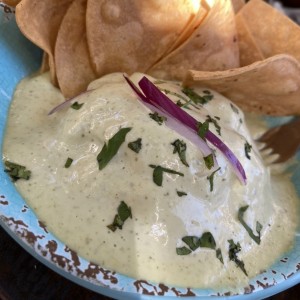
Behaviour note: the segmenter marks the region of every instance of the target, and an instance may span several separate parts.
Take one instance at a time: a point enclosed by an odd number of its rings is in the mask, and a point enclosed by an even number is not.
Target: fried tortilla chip
[[[240,10],[238,14],[240,18],[242,18],[260,51],[265,58],[278,54],[289,54],[295,57],[300,62],[300,26],[295,23],[290,19],[275,8],[261,0],[251,0]]]
[[[265,59],[261,51],[255,41],[247,26],[244,19],[241,15],[242,14],[238,14],[235,19],[236,21],[237,32],[238,42],[240,53],[240,66],[246,66],[258,61]]]
[[[72,0],[23,0],[16,6],[16,20],[20,29],[25,36],[49,55],[49,63],[52,82],[57,84],[56,79],[54,57],[54,48],[59,27],[63,17]]]
[[[185,81],[186,85],[191,86],[198,85],[213,89],[229,98],[245,111],[260,113],[279,116],[296,114],[300,116],[300,63],[290,55],[280,54],[259,62],[254,63],[251,65],[240,68],[217,72],[203,72],[190,70]]]
[[[16,7],[17,5],[21,0],[3,0],[0,2],[2,2],[7,5],[12,7]]]
[[[86,37],[86,10],[87,0],[74,0],[72,4],[69,7],[64,17],[58,32],[55,50],[55,64],[59,86],[63,94],[67,98],[71,98],[86,90],[88,84],[96,78],[96,75],[92,67]]]
[[[50,68],[49,63],[49,55],[45,52],[43,52],[42,60],[39,72],[42,73],[49,71]]]
[[[231,0],[232,4],[235,14],[237,14],[240,9],[246,4],[245,0]]]
[[[94,66],[99,76],[117,71],[126,72],[130,74],[136,71],[144,72],[152,65],[163,56],[179,37],[184,29],[197,12],[198,6],[192,1],[184,0],[172,1],[150,0],[145,1],[135,0],[125,0],[121,1],[113,0],[88,0],[87,13],[87,34],[88,44]]]
[[[148,71],[149,74],[155,77],[166,79],[182,80],[186,74],[186,70],[193,69],[208,71],[224,70],[237,67],[239,66],[239,51],[237,42],[234,15],[231,0],[216,0],[208,13],[206,17],[200,25],[186,41],[179,47],[160,61],[150,69]]]

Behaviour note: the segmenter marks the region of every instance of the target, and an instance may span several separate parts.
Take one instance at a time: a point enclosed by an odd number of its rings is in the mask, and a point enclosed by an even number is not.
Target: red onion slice
[[[180,123],[190,128],[190,130],[196,134],[198,139],[201,140],[197,133],[198,131],[198,121],[181,108],[178,106],[163,93],[149,80],[145,76],[139,81],[139,85],[143,93],[125,76],[126,80],[141,100],[145,103],[151,104],[162,111],[166,112]],[[205,137],[208,141],[220,150],[228,160],[232,166],[235,173],[241,182],[244,184],[246,183],[246,175],[243,167],[238,159],[233,152],[229,149],[227,145],[220,140],[217,136],[210,131],[208,131]],[[200,149],[204,155],[204,147],[201,146]],[[174,128],[176,131],[178,130]],[[184,134],[181,135],[185,136]]]

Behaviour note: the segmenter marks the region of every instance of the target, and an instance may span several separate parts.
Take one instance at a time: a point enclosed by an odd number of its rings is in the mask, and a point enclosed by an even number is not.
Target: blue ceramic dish
[[[81,258],[49,232],[37,218],[18,193],[5,172],[0,172],[0,223],[7,232],[23,247],[32,255],[53,270],[71,280],[87,288],[102,294],[118,299],[160,299],[164,300],[187,296],[197,299],[210,299],[214,296],[218,296],[218,299],[261,299],[282,291],[300,282],[300,227],[295,237],[295,244],[293,249],[272,265],[272,267],[256,277],[251,279],[248,286],[234,292],[226,289],[220,290],[179,288],[132,278],[113,272],[102,267],[91,263]],[[13,11],[6,7],[0,2],[0,129],[0,140],[2,144],[10,101],[16,84],[25,76],[37,70],[41,60],[41,52],[22,36],[15,23]],[[293,171],[293,180],[300,196],[300,169],[298,164]],[[280,119],[270,119],[271,123],[283,121]],[[4,169],[1,159],[0,170]],[[298,162],[300,157],[298,152]]]

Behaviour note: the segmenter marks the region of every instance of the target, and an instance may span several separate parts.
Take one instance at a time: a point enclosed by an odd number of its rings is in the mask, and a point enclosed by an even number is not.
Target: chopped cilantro
[[[233,111],[234,112],[237,114],[239,113],[239,109],[231,103],[230,104],[231,108]]]
[[[216,244],[215,240],[213,236],[210,232],[204,232],[201,237],[193,236],[183,236],[182,240],[188,247],[188,248],[185,246],[180,248],[176,248],[177,253],[178,255],[182,255],[178,253],[178,251],[186,253],[184,255],[187,255],[196,250],[200,247],[213,249],[214,251],[216,248]],[[216,256],[223,264],[223,259],[222,257],[221,250],[217,248],[216,252]]]
[[[176,191],[178,196],[180,197],[188,195],[187,194],[187,193],[182,191]]]
[[[218,134],[221,136],[221,128],[217,121],[217,119],[219,120],[221,119],[217,117],[213,118],[209,115],[207,115],[207,122],[214,124],[214,126]]]
[[[174,146],[173,154],[178,153],[179,157],[181,161],[185,166],[189,167],[189,165],[186,160],[186,147],[187,149],[186,143],[184,143],[181,139],[181,142],[178,138],[177,140],[170,144]]]
[[[121,128],[108,142],[107,144],[105,143],[102,149],[98,155],[97,158],[98,163],[99,167],[99,170],[102,170],[116,154],[124,141],[127,134],[131,129],[132,128]]]
[[[185,246],[181,247],[177,247],[176,250],[177,255],[187,255],[191,253],[192,251]]]
[[[141,151],[142,145],[142,140],[143,139],[139,138],[136,140],[128,143],[128,147],[133,151],[137,153],[139,153],[140,149]]]
[[[215,240],[213,236],[210,232],[206,232],[204,233],[203,233],[199,240],[199,246],[202,247],[214,249],[216,248],[216,244]]]
[[[220,170],[220,166],[219,168],[212,172],[211,175],[207,176],[208,181],[209,179],[210,187],[210,192],[211,192],[213,191],[214,181],[213,182],[215,173],[219,171]]]
[[[229,252],[228,250],[229,258],[230,260],[234,261],[237,266],[238,267],[242,270],[245,275],[248,276],[248,275],[246,271],[244,266],[244,262],[239,259],[237,255],[237,253],[241,251],[241,247],[239,241],[236,245],[232,239],[230,239],[229,241],[228,239],[229,245]]]
[[[78,110],[85,104],[83,103],[78,103],[77,101],[75,102],[71,105],[71,109],[72,108],[76,110]]]
[[[152,113],[149,113],[150,118],[157,122],[160,125],[162,125],[165,120],[166,122],[166,117],[162,116],[161,116],[156,112]]]
[[[196,236],[186,236],[182,238],[182,241],[193,251],[195,251],[198,247],[199,249],[200,244],[199,243],[199,238]]]
[[[71,165],[73,161],[73,159],[71,158],[67,158],[67,159],[64,166],[65,168],[69,168]]]
[[[202,105],[207,103],[213,99],[213,95],[210,93],[206,93],[210,91],[208,91],[202,96],[197,93],[192,89],[187,87],[186,87],[182,89],[182,91],[193,103],[198,104],[202,104]]]
[[[207,156],[203,157],[206,167],[210,170],[214,165],[214,160],[212,152],[211,154],[210,154]]]
[[[163,178],[163,172],[174,174],[181,176],[184,176],[184,174],[180,172],[178,172],[174,170],[162,167],[158,165],[152,165],[151,163],[150,167],[154,169],[153,172],[153,181],[156,185],[161,186],[162,186]]]
[[[245,151],[245,155],[249,160],[251,159],[250,154],[250,153],[252,149],[252,145],[250,145],[246,140],[244,147]]]
[[[115,231],[118,229],[122,229],[125,221],[129,218],[132,218],[132,212],[130,207],[123,201],[122,200],[117,210],[119,212],[115,215],[113,223],[109,225],[107,225],[108,228],[114,232]]]
[[[26,167],[22,165],[17,164],[6,160],[4,163],[5,165],[5,169],[4,171],[11,177],[12,181],[16,181],[19,179],[29,180],[31,175],[31,171],[26,169]]]
[[[198,122],[198,135],[203,139],[205,139],[205,136],[209,129],[209,122],[207,121],[203,122],[205,123]]]
[[[219,247],[217,250],[216,248],[216,256],[220,261],[223,265],[224,263],[224,262],[221,250]]]
[[[257,220],[256,225],[256,231],[258,235],[256,235],[254,234],[252,229],[247,225],[243,218],[244,216],[244,214],[249,207],[249,205],[245,205],[247,206],[240,207],[240,208],[238,211],[238,219],[246,230],[251,238],[258,244],[260,244],[261,238],[260,240],[261,229],[262,231],[262,226]]]

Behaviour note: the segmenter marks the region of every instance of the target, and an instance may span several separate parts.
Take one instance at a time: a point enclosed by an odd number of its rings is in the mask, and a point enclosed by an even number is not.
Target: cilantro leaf
[[[206,167],[210,170],[214,165],[213,153],[212,155],[212,153],[207,156],[203,157]]]
[[[78,110],[85,104],[83,103],[78,103],[77,101],[75,102],[71,105],[71,109],[72,107],[74,110]]]
[[[192,251],[185,246],[181,247],[177,247],[176,250],[177,255],[187,255],[191,253]]]
[[[31,175],[31,171],[26,169],[26,167],[22,165],[17,164],[6,160],[4,163],[5,164],[5,168],[4,172],[6,172],[11,178],[14,182],[20,179],[29,180]]]
[[[137,153],[139,153],[140,149],[141,151],[142,145],[142,140],[143,139],[139,138],[136,140],[128,143],[128,147],[133,151]]]
[[[115,231],[118,229],[122,230],[125,221],[129,218],[132,218],[132,214],[131,209],[124,201],[121,201],[120,205],[119,205],[117,210],[118,212],[115,216],[112,224],[106,226],[114,232]]]
[[[125,140],[125,138],[127,134],[131,129],[132,128],[121,128],[108,142],[107,144],[105,143],[102,149],[98,155],[97,156],[98,166],[99,164],[99,170],[102,170],[117,153],[120,147]]]
[[[242,270],[245,275],[248,276],[248,275],[245,269],[244,262],[239,259],[237,255],[237,253],[241,251],[241,247],[239,241],[236,245],[235,243],[231,238],[229,241],[228,239],[229,245],[229,252],[228,250],[229,258],[230,260],[234,261],[237,266],[238,267]]]
[[[153,174],[153,180],[156,185],[161,186],[162,186],[163,178],[163,172],[174,174],[181,176],[184,176],[184,174],[180,172],[178,172],[174,170],[162,167],[158,165],[152,165],[151,163],[150,167],[154,169]]]
[[[188,195],[187,194],[187,193],[182,191],[177,191],[177,195],[180,197]]]
[[[246,140],[244,147],[245,151],[245,155],[249,160],[251,159],[250,154],[252,148],[252,144],[251,146]]]
[[[166,117],[160,115],[156,112],[152,113],[149,113],[150,118],[157,122],[160,125],[162,125],[165,120],[166,122]]]
[[[201,248],[202,247],[214,249],[216,248],[216,244],[215,240],[213,236],[210,232],[207,232],[203,233],[199,240],[199,244]]]
[[[206,91],[205,95],[202,96],[197,93],[192,89],[187,87],[186,87],[182,89],[182,91],[190,100],[196,104],[202,104],[202,105],[207,103],[213,99],[213,95],[208,91]]]
[[[238,219],[243,226],[246,230],[251,238],[258,244],[260,244],[261,239],[260,238],[260,234],[262,229],[262,225],[258,222],[256,224],[256,232],[259,234],[257,235],[254,234],[252,229],[247,225],[243,218],[244,216],[244,214],[249,207],[249,205],[245,205],[247,206],[240,207],[238,211]]]
[[[177,140],[170,144],[174,146],[173,154],[178,153],[179,157],[181,161],[185,166],[189,167],[189,165],[186,160],[186,150],[187,148],[186,143],[184,143],[181,139],[181,142],[178,138]]]
[[[214,184],[214,180],[213,182],[214,178],[214,175],[221,169],[220,167],[214,171],[208,176],[207,177],[208,181],[209,179],[210,187],[210,192],[214,191],[213,190]]]
[[[71,165],[73,161],[73,159],[71,158],[67,158],[67,159],[64,166],[65,168],[69,168]]]

